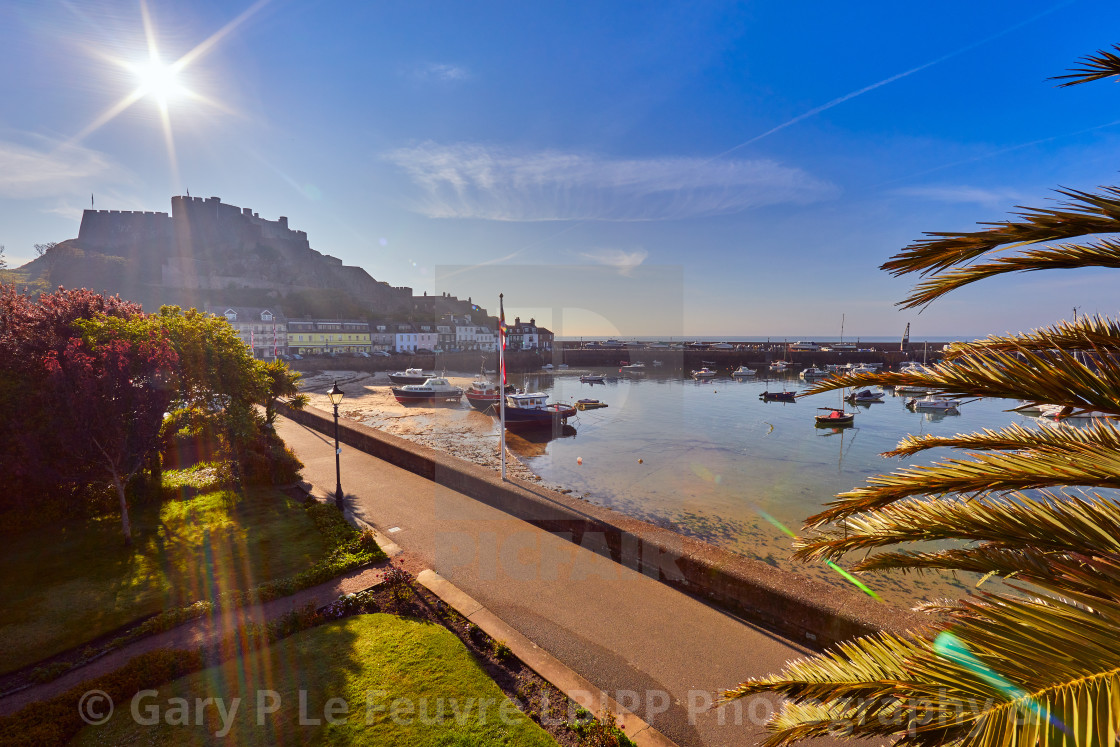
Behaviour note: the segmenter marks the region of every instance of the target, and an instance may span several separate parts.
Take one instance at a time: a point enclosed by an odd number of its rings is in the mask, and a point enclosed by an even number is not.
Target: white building
[[[232,326],[242,341],[251,351],[252,356],[257,359],[270,360],[288,353],[287,332],[287,321],[279,307],[269,309],[254,307],[231,307],[207,305],[204,310],[208,313],[224,317]]]

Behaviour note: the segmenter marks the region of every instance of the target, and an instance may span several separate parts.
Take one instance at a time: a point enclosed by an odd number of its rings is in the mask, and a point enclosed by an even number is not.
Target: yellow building
[[[369,324],[363,321],[353,320],[303,319],[301,320],[288,320],[287,329],[288,350],[292,353],[303,355],[351,355],[359,353],[369,354],[371,347]]]

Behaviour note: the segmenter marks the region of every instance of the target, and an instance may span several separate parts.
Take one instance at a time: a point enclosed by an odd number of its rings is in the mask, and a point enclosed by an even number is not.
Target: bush
[[[273,430],[266,428],[261,428],[257,435],[245,445],[240,455],[241,473],[243,481],[249,485],[274,484],[284,484],[296,482],[299,478],[303,465]]]
[[[91,690],[102,690],[115,703],[124,703],[141,690],[157,687],[173,679],[202,669],[205,663],[201,652],[188,650],[158,650],[139,655],[119,670],[84,683],[47,702],[31,704],[14,714],[0,719],[0,743],[7,745],[38,745],[66,743],[85,726],[79,708],[83,694]]]

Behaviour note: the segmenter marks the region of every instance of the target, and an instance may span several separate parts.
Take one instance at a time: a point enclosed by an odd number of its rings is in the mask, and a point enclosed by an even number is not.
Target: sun
[[[137,77],[138,85],[137,93],[141,96],[148,96],[154,98],[161,107],[166,107],[168,102],[182,96],[186,91],[178,79],[178,67],[174,65],[165,65],[161,62],[153,59],[134,67],[133,71]]]

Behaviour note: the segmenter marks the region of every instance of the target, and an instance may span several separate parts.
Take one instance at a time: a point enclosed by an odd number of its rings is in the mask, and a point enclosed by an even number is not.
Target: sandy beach
[[[500,469],[498,426],[494,418],[467,407],[465,401],[459,405],[407,406],[399,404],[392,395],[388,374],[328,370],[306,375],[301,383],[313,406],[329,412],[333,407],[325,394],[336,381],[346,395],[339,408],[341,416],[494,470]],[[804,564],[790,559],[792,539],[762,520],[748,522],[694,510],[683,510],[672,515],[652,514],[637,502],[630,501],[612,506],[627,515],[696,537],[741,554],[846,589],[852,585],[824,564]],[[864,579],[884,601],[905,607],[939,598],[960,598],[970,584],[946,574],[891,574],[873,575]],[[507,434],[507,474],[565,493],[573,492],[565,485],[549,485],[519,460],[517,454],[531,455],[547,446],[522,440],[515,434]],[[479,375],[451,372],[443,374],[454,385],[467,388]]]

